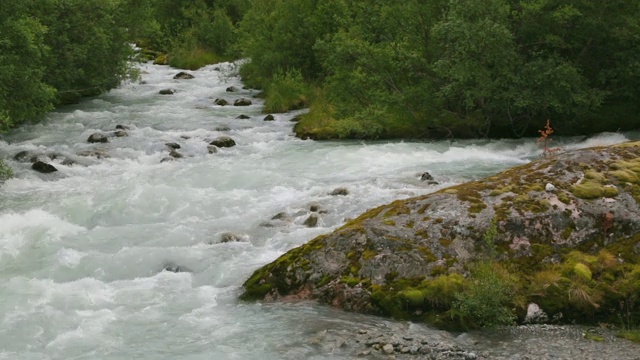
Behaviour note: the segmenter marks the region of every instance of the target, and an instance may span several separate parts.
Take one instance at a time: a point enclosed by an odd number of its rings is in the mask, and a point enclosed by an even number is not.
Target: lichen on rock
[[[511,304],[520,320],[525,320],[528,303],[534,302],[551,317],[563,312],[565,321],[594,321],[611,316],[613,307],[640,287],[640,279],[628,274],[640,274],[640,207],[640,141],[621,145],[571,151],[514,168],[482,180],[462,184],[427,195],[398,201],[369,210],[330,234],[321,236],[298,248],[291,250],[272,263],[257,270],[245,283],[242,299],[253,300],[311,299],[347,310],[429,322],[442,327],[464,327],[469,320],[456,315],[455,299],[472,287],[473,269],[479,262],[489,262],[513,275],[515,293]],[[489,244],[485,235],[493,222],[497,230]],[[639,309],[629,309],[637,318]],[[549,183],[555,191],[547,191]]]

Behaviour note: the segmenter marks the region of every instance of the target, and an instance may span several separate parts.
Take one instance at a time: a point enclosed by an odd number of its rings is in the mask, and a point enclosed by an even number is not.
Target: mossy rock
[[[467,319],[452,305],[459,302],[461,294],[472,288],[473,270],[480,261],[491,261],[504,270],[515,285],[509,309],[515,309],[514,315],[525,316],[527,302],[534,302],[551,316],[562,313],[562,321],[590,323],[611,322],[622,301],[640,288],[640,183],[632,176],[640,176],[640,143],[567,152],[510,169],[486,179],[458,185],[423,196],[393,202],[367,211],[330,234],[321,236],[298,248],[291,250],[273,262],[257,270],[245,283],[242,298],[274,300],[291,297],[314,300],[349,310],[431,323],[444,328],[473,326],[473,319]],[[487,253],[486,233],[493,222],[497,231],[491,241],[494,251]],[[545,191],[544,186],[552,182],[556,191]],[[637,309],[632,309],[634,316],[640,320]]]

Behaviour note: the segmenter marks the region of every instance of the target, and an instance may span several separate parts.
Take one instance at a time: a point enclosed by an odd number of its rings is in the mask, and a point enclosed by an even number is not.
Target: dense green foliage
[[[116,21],[120,3],[114,0],[26,0],[22,1],[3,1],[0,6],[0,130],[34,119],[50,110],[57,104],[77,101],[82,96],[95,95],[117,86],[122,78],[127,75],[127,63],[131,50],[126,41],[125,29]]]
[[[191,69],[196,69],[204,65],[228,59],[238,55],[237,50],[234,46],[237,38],[236,25],[240,20],[249,4],[249,0],[148,0],[144,1],[136,0],[123,0],[122,9],[122,21],[126,24],[129,31],[130,40],[144,47],[149,47],[169,54],[169,64],[176,67]]]
[[[341,0],[289,1],[254,1],[240,25],[242,49],[251,62],[242,72],[251,85],[267,88],[278,71],[299,71],[307,82],[316,87],[319,100],[312,99],[311,112],[297,127],[299,135],[320,138],[344,137],[437,136],[515,136],[532,135],[550,117],[558,134],[564,134],[637,128],[640,122],[640,61],[640,3],[620,0],[603,3],[583,0],[570,1],[548,0],[493,0],[485,2],[450,0],[388,2],[379,0],[352,2]]]
[[[25,0],[1,2],[0,16],[0,127],[6,128],[45,113],[58,103],[73,102],[81,96],[97,94],[116,86],[127,71],[128,41],[156,51],[146,55],[164,53],[160,62],[191,70],[212,62],[241,57],[250,59],[241,71],[247,85],[264,89],[270,111],[282,111],[308,105],[312,109],[295,128],[299,135],[317,138],[446,137],[512,136],[535,135],[535,131],[550,118],[557,135],[636,129],[640,120],[640,2],[615,0],[600,3],[584,0],[492,0],[481,2],[458,0],[357,1],[329,0]]]
[[[13,171],[1,158],[0,160],[0,184],[1,184],[6,180],[12,177],[13,177]]]

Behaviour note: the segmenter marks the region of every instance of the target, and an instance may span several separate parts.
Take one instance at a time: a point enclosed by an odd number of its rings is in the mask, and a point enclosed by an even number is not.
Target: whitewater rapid
[[[294,138],[291,119],[300,112],[275,114],[275,121],[263,121],[262,104],[255,90],[225,91],[230,85],[242,90],[236,64],[224,63],[193,71],[193,80],[174,80],[176,69],[148,64],[141,65],[142,81],[130,82],[102,96],[56,110],[40,123],[22,126],[0,137],[0,154],[16,173],[0,187],[0,359],[255,359],[350,358],[351,354],[309,344],[310,335],[327,328],[354,329],[360,326],[391,326],[398,323],[373,317],[344,313],[311,304],[250,304],[237,302],[242,283],[253,271],[289,250],[333,229],[368,209],[397,199],[425,194],[454,184],[487,176],[509,167],[526,163],[542,154],[534,140],[431,142],[318,142]],[[33,172],[31,164],[14,161],[13,156],[22,150],[61,154],[78,162],[67,167],[60,158],[50,161],[59,171],[50,175]],[[557,143],[567,149],[618,143],[629,139],[629,134],[604,134],[582,141],[568,138]],[[107,144],[90,144],[85,140],[95,132],[110,134],[118,124],[129,126],[128,137],[111,137]],[[221,135],[231,136],[238,145],[209,155],[206,143]],[[303,226],[313,204],[325,210],[316,228]],[[246,107],[213,105],[214,98],[224,98],[230,102],[243,96],[254,103]],[[183,158],[165,162],[168,141],[180,144]],[[77,152],[100,148],[108,158],[80,157]],[[418,179],[427,170],[441,184],[428,185]],[[271,221],[273,216],[284,211],[291,217],[288,221]],[[162,271],[169,264],[181,266],[189,272]],[[330,191],[345,186],[348,196],[331,196]],[[221,243],[225,233],[233,233],[239,241]],[[175,95],[158,95],[160,89],[175,88]],[[251,119],[235,119],[243,113]]]

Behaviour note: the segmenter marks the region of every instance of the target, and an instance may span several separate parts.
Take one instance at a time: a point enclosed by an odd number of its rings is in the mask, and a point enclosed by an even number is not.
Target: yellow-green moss
[[[600,183],[593,181],[585,181],[572,187],[572,191],[573,195],[579,198],[584,199],[595,199],[600,198],[604,196],[605,188]]]
[[[578,263],[574,265],[573,269],[573,273],[574,273],[579,276],[585,280],[591,280],[592,278],[592,273],[588,266],[582,263]]]
[[[633,183],[637,183],[640,179],[636,173],[627,169],[622,169],[620,170],[614,170],[610,172],[610,174],[620,181],[625,182]]]
[[[345,276],[340,279],[340,282],[345,284],[349,286],[349,287],[353,287],[359,284],[362,280],[362,279],[354,277]]]
[[[423,305],[425,298],[423,292],[417,289],[408,289],[399,293],[399,295],[402,299],[406,301],[407,305],[414,308]]]
[[[569,204],[570,203],[570,199],[564,191],[560,191],[559,193],[558,191],[557,197],[559,201],[565,204]]]
[[[615,197],[620,194],[619,193],[618,189],[614,186],[612,185],[607,185],[609,186],[604,186],[604,192],[603,196],[607,198],[610,198]]]

